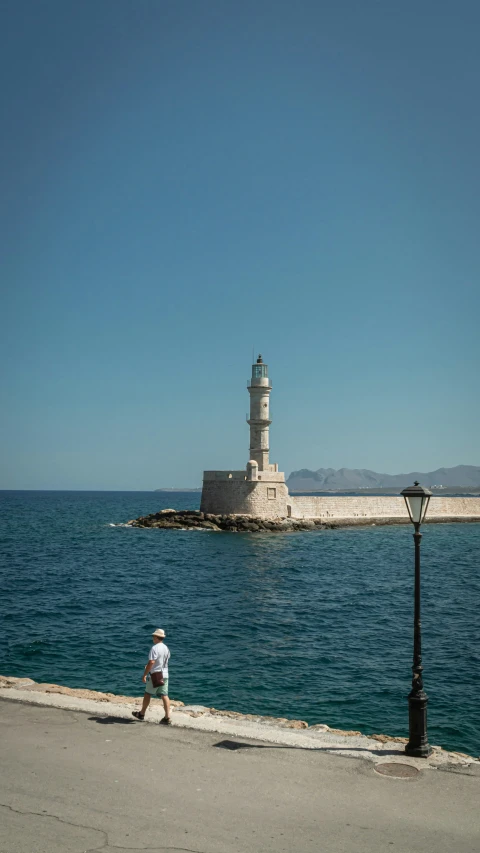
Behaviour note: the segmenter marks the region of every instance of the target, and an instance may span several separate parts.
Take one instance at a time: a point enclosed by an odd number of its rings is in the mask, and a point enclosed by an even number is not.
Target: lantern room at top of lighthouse
[[[250,386],[256,386],[271,387],[268,375],[268,365],[263,363],[261,354],[259,354],[256,362],[252,366],[252,374]]]

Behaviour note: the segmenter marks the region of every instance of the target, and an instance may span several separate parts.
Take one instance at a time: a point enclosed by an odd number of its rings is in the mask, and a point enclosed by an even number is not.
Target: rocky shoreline
[[[194,528],[215,531],[242,532],[256,532],[260,531],[281,532],[296,530],[308,530],[327,526],[321,521],[293,519],[278,519],[270,520],[242,515],[219,515],[193,510],[182,510],[166,509],[158,512],[129,521],[128,526],[146,528],[177,529],[189,529]]]
[[[365,517],[338,519],[303,519],[285,518],[269,519],[235,514],[220,515],[205,513],[195,510],[182,510],[166,509],[127,522],[128,526],[140,528],[178,529],[201,529],[215,531],[234,532],[286,532],[368,525],[373,526],[380,525],[410,523],[408,519],[398,518],[375,518]]]
[[[410,524],[409,519],[400,517],[373,517],[361,516],[352,518],[310,519],[280,518],[272,519],[230,514],[219,515],[193,510],[182,510],[167,509],[127,521],[127,526],[141,528],[176,529],[180,530],[198,529],[236,533],[247,532],[288,532],[361,526],[372,526]],[[426,523],[467,522],[479,522],[477,517],[439,517],[427,518]]]

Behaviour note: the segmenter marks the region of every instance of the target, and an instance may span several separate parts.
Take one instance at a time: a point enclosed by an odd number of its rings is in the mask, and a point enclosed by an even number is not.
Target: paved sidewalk
[[[433,746],[433,751],[428,759],[420,759],[404,755],[406,739],[379,734],[364,735],[357,731],[344,731],[320,724],[310,726],[305,722],[283,718],[276,718],[216,709],[198,705],[185,706],[183,702],[171,700],[173,719],[176,728],[185,728],[266,742],[279,745],[326,751],[342,756],[367,758],[376,764],[386,761],[405,763],[423,770],[426,766],[447,768],[453,766],[464,767],[476,764],[480,772],[480,760],[462,753],[445,751],[439,746]],[[121,717],[131,721],[131,712],[139,707],[141,699],[130,696],[121,696],[80,688],[70,688],[55,684],[37,683],[30,679],[0,676],[0,698],[76,711]],[[164,714],[162,702],[154,698],[149,707],[147,718],[149,724],[159,722]]]
[[[479,807],[480,797],[479,765],[424,770],[412,778],[400,779],[378,775],[371,760],[333,755],[324,751],[223,736],[217,733],[138,723],[129,719],[0,700],[0,730],[2,738],[2,770],[0,780],[0,853],[78,853],[129,850],[206,853],[275,853],[282,851],[345,853],[410,853],[414,850],[423,853],[477,853],[480,845]]]

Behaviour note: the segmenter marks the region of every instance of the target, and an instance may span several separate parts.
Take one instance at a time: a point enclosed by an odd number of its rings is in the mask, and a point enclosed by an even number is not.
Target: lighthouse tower
[[[250,427],[250,438],[249,459],[258,463],[258,471],[270,471],[271,467],[269,463],[269,427],[271,423],[269,409],[269,399],[272,388],[268,376],[268,366],[263,363],[261,353],[257,359],[256,363],[252,365],[252,376],[247,385],[250,396],[250,416],[247,421]]]
[[[278,465],[269,462],[269,427],[271,423],[269,408],[269,398],[272,389],[268,375],[268,368],[259,354],[256,363],[252,365],[252,376],[247,385],[250,397],[250,413],[247,419],[250,429],[250,439],[249,458],[245,468],[238,470],[204,470],[202,495],[200,508],[202,512],[216,515],[225,514],[250,516],[255,518],[272,519],[286,518],[291,515],[292,505],[285,479],[284,473],[278,471]]]

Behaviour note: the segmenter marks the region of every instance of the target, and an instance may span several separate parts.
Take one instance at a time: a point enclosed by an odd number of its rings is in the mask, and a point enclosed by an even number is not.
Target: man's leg
[[[165,716],[168,720],[170,717],[170,703],[168,695],[163,695],[162,698],[161,696],[163,704],[165,713]]]
[[[142,716],[145,715],[146,711],[147,710],[150,703],[151,697],[146,691],[144,694],[142,706],[140,713]]]

